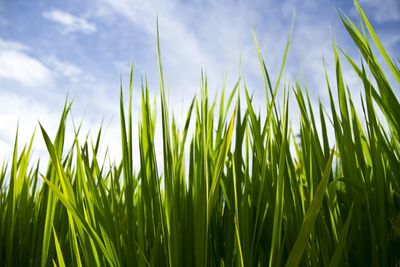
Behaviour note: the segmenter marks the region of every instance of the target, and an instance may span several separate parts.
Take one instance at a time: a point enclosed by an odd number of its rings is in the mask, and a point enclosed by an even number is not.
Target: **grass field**
[[[251,94],[241,81],[226,95],[213,102],[208,97],[206,76],[202,80],[200,97],[192,100],[184,126],[179,130],[172,115],[168,111],[160,53],[158,45],[162,135],[162,154],[157,154],[154,146],[155,130],[155,106],[150,98],[147,84],[142,85],[141,119],[138,125],[132,125],[132,69],[129,90],[129,103],[125,104],[121,86],[120,116],[122,160],[114,164],[100,160],[99,145],[102,137],[101,128],[95,141],[75,139],[72,144],[64,144],[66,134],[78,136],[79,127],[73,133],[65,133],[65,125],[71,106],[66,102],[55,138],[48,137],[44,125],[39,127],[50,157],[46,173],[39,173],[39,164],[30,161],[32,142],[20,150],[16,134],[13,160],[0,166],[0,266],[294,266],[400,266],[400,104],[397,97],[400,83],[400,70],[387,54],[359,5],[355,3],[360,19],[359,28],[343,14],[340,18],[363,58],[354,60],[334,45],[336,70],[335,77],[326,77],[326,85],[330,98],[330,104],[313,111],[310,99],[299,83],[290,86],[280,83],[282,70],[273,85],[256,42],[266,95],[265,116],[259,115],[253,107]],[[348,60],[363,87],[362,96],[352,96],[343,78],[341,64]],[[292,132],[288,110],[289,94],[295,94],[301,124],[299,134]],[[357,114],[353,100],[361,98],[363,113]],[[335,142],[328,142],[328,132],[334,132]],[[133,153],[133,143],[139,143],[139,154]],[[289,45],[289,39],[282,65],[283,70]],[[139,169],[133,167],[139,161]]]

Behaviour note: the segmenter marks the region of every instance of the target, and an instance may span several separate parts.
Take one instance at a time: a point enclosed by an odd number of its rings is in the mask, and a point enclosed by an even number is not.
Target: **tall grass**
[[[41,125],[40,129],[51,159],[45,173],[39,173],[39,164],[30,164],[32,141],[18,153],[18,132],[16,136],[12,161],[0,166],[0,266],[268,266],[400,266],[400,260],[400,105],[394,91],[400,83],[400,70],[387,54],[359,5],[355,2],[360,18],[361,29],[343,14],[339,16],[363,58],[358,64],[343,51],[342,57],[334,45],[337,89],[332,90],[331,77],[325,77],[331,105],[313,110],[308,94],[296,83],[292,90],[280,84],[281,71],[276,84],[272,84],[257,44],[262,76],[265,82],[266,116],[255,113],[250,95],[245,85],[239,81],[228,97],[221,96],[219,104],[208,99],[206,76],[202,78],[200,98],[192,100],[183,128],[179,130],[169,110],[165,92],[159,45],[158,52],[163,150],[163,155],[157,154],[154,146],[155,130],[155,107],[151,104],[147,82],[142,85],[140,123],[135,127],[132,122],[133,69],[130,78],[128,107],[125,107],[122,86],[120,108],[122,160],[115,164],[101,163],[99,153],[101,129],[93,142],[78,139],[79,128],[75,129],[75,141],[67,148],[65,142],[65,125],[71,104],[65,103],[56,137],[52,140]],[[362,114],[357,114],[351,96],[343,78],[340,57],[348,61],[363,85]],[[293,90],[300,113],[300,132],[296,140],[289,123],[288,99]],[[372,49],[373,44],[386,63],[390,72],[385,73]],[[328,131],[334,131],[336,143],[329,143]],[[139,142],[139,153],[133,153],[134,142]],[[277,90],[283,90],[283,99],[277,99]],[[394,76],[395,85],[389,83],[388,75]],[[140,168],[135,170],[133,165],[140,160]],[[245,98],[239,98],[238,90],[245,94]],[[334,100],[334,94],[338,94],[338,105]],[[283,71],[289,40],[282,65]],[[163,169],[157,167],[162,159]],[[192,124],[194,132],[188,131]]]

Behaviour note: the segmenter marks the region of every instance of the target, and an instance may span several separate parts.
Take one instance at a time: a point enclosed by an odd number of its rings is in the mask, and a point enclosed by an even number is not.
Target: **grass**
[[[364,58],[358,63],[334,45],[337,89],[332,90],[331,77],[325,76],[331,104],[325,107],[320,103],[317,110],[313,110],[309,96],[297,82],[292,88],[280,84],[290,39],[287,46],[277,84],[273,86],[256,41],[266,94],[266,116],[261,116],[254,111],[251,97],[245,85],[239,81],[228,97],[221,96],[218,104],[208,99],[207,78],[202,76],[201,97],[192,100],[183,128],[178,130],[172,114],[168,111],[160,53],[158,44],[163,155],[157,155],[154,145],[156,119],[147,84],[142,85],[140,121],[136,128],[132,124],[133,67],[129,87],[129,103],[126,109],[121,85],[120,113],[122,160],[114,164],[100,163],[99,146],[102,136],[101,128],[95,141],[78,140],[79,127],[74,129],[75,141],[68,147],[65,143],[65,124],[72,105],[65,103],[56,137],[51,139],[42,125],[40,130],[47,147],[50,159],[46,173],[39,173],[39,163],[31,165],[30,158],[33,138],[19,153],[17,132],[12,160],[0,166],[0,265],[5,266],[317,266],[400,266],[400,115],[400,103],[394,91],[400,83],[400,69],[388,56],[360,6],[354,2],[360,18],[360,29],[342,13],[340,19]],[[363,114],[357,114],[350,91],[343,79],[340,57],[349,62],[363,86],[362,102]],[[289,122],[288,101],[291,90],[296,95],[301,124],[298,139],[294,135]],[[377,59],[378,55],[384,59],[388,72],[384,71]],[[336,143],[329,143],[328,131],[334,131]],[[132,153],[134,142],[139,142],[139,154]],[[284,92],[282,99],[277,99],[279,89]],[[136,171],[133,166],[136,161],[141,163]],[[245,94],[246,98],[239,98],[239,91]],[[338,104],[334,100],[334,94],[338,94]],[[163,169],[157,167],[163,159]],[[378,48],[375,55],[371,46]]]

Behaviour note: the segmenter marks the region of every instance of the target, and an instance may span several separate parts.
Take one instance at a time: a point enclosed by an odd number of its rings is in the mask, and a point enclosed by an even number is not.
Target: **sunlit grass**
[[[256,41],[266,95],[265,116],[258,115],[253,108],[251,95],[245,85],[239,81],[227,97],[222,96],[218,104],[208,98],[206,76],[202,77],[200,98],[192,100],[182,129],[177,128],[166,99],[159,43],[158,50],[162,131],[162,155],[157,154],[154,146],[156,118],[147,83],[141,85],[141,115],[138,125],[132,125],[133,68],[130,77],[128,104],[126,108],[121,85],[120,113],[122,160],[115,164],[102,163],[99,154],[101,128],[94,142],[78,139],[79,127],[74,129],[74,144],[65,144],[65,123],[71,108],[69,103],[65,103],[56,137],[51,140],[42,124],[40,130],[47,147],[50,159],[46,173],[39,174],[39,165],[30,163],[32,141],[18,153],[18,132],[11,162],[0,165],[0,266],[294,266],[400,266],[400,104],[394,90],[399,90],[400,72],[398,66],[388,56],[364,13],[356,2],[362,27],[358,28],[343,14],[340,18],[364,59],[356,62],[344,52],[340,54],[334,43],[336,90],[331,87],[332,77],[325,76],[331,104],[314,111],[309,97],[297,82],[293,88],[280,83],[290,42],[289,38],[277,84],[272,84]],[[357,114],[350,91],[343,78],[340,57],[349,62],[363,86],[362,114]],[[299,137],[295,139],[289,120],[289,94],[295,94],[300,120]],[[389,71],[385,74],[376,57],[383,57]],[[333,130],[336,142],[329,143],[328,134]],[[139,153],[132,152],[135,143],[139,143]],[[372,45],[376,46],[379,55],[372,53]],[[283,92],[281,100],[277,98],[279,89]],[[338,104],[334,100],[334,95],[338,95]],[[138,160],[140,168],[133,168]],[[163,169],[157,167],[162,160]],[[239,98],[240,91],[246,98]]]

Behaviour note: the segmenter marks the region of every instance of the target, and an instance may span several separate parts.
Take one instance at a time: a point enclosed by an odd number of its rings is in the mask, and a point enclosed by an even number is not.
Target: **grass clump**
[[[400,266],[400,190],[399,185],[400,163],[400,104],[386,75],[393,75],[397,87],[400,82],[400,71],[387,54],[362,10],[356,2],[362,27],[360,31],[344,14],[340,18],[363,57],[359,65],[343,51],[345,57],[364,86],[363,114],[356,113],[352,98],[343,80],[339,53],[334,46],[338,103],[335,104],[330,79],[326,78],[331,104],[314,111],[308,96],[297,83],[294,88],[301,124],[298,139],[293,136],[288,116],[288,90],[284,90],[283,99],[277,99],[281,72],[274,87],[258,48],[266,95],[266,117],[255,113],[247,88],[238,82],[230,95],[220,99],[219,112],[215,111],[216,101],[208,102],[207,79],[203,76],[201,98],[192,100],[183,129],[179,130],[169,112],[164,87],[160,53],[158,45],[163,149],[162,159],[155,151],[155,110],[150,100],[147,84],[143,84],[141,98],[141,118],[137,128],[132,125],[132,71],[129,88],[129,103],[126,109],[121,90],[120,113],[122,160],[114,165],[99,162],[100,130],[94,142],[78,140],[79,128],[75,130],[76,139],[68,150],[65,145],[65,124],[71,105],[66,102],[55,139],[51,139],[41,125],[41,130],[50,158],[46,172],[40,175],[38,164],[32,167],[29,160],[33,140],[18,153],[17,133],[12,161],[0,167],[0,265],[7,266],[268,266]],[[370,46],[375,45],[389,67],[389,73],[384,72]],[[333,129],[336,144],[329,143],[328,134]],[[139,154],[133,154],[134,141],[139,143]],[[245,104],[238,94],[238,89],[245,93]],[[138,171],[133,168],[135,160],[140,162]],[[163,170],[157,167],[163,158]],[[188,130],[191,124],[194,129],[193,134]]]

